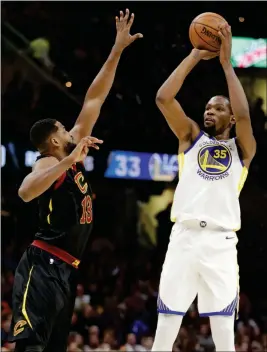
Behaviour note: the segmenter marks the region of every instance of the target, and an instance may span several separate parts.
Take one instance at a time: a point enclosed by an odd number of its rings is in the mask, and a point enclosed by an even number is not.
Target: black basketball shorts
[[[16,270],[14,283],[12,300],[13,316],[9,338],[12,342],[22,339],[43,345],[50,351],[66,351],[67,342],[74,305],[76,290],[76,282],[77,270],[68,264],[47,252],[31,245],[24,253]],[[50,344],[52,348],[47,348]]]

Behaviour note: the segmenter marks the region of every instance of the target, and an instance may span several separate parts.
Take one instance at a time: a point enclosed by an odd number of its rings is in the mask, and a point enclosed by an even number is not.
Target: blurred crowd
[[[170,230],[169,207],[158,215],[158,245],[154,248],[144,248],[138,241],[137,199],[145,202],[156,186],[146,184],[110,183],[105,179],[94,181],[96,219],[93,235],[80,270],[77,294],[68,343],[68,352],[117,350],[142,352],[151,350],[157,321],[156,306],[159,277]],[[145,40],[136,43],[124,53],[120,63],[114,86],[104,106],[94,131],[94,135],[105,140],[104,150],[117,149],[153,152],[176,153],[177,142],[154,103],[156,92],[162,82],[190,50],[187,35],[187,28],[192,16],[190,7],[184,4],[184,15],[180,17],[181,30],[172,30],[175,23],[170,20],[166,26],[161,12],[152,11],[153,23],[148,25],[147,14],[142,11],[137,12],[133,31],[143,32]],[[73,7],[70,2],[65,2],[62,14],[62,3],[37,2],[10,3],[3,4],[2,16],[30,41],[44,37],[49,43],[49,57],[55,66],[52,75],[64,85],[64,79],[72,82],[72,87],[68,91],[81,103],[86,90],[106,59],[115,37],[114,17],[120,9],[120,4],[107,4],[104,9],[98,4],[79,3],[79,7]],[[266,282],[267,272],[266,207],[267,195],[266,144],[267,138],[266,117],[262,107],[262,100],[250,101],[252,119],[258,146],[257,154],[241,198],[243,225],[239,234],[239,259],[241,279],[240,312],[236,325],[236,350],[246,352],[267,350],[267,291]],[[68,126],[72,125],[80,108],[80,104],[72,100],[50,83],[35,77],[22,65],[13,51],[3,43],[2,86],[2,140],[27,142],[29,129],[33,122],[42,117],[55,117]],[[6,342],[12,314],[11,299],[14,272],[23,251],[29,245],[37,226],[36,203],[24,205],[16,195],[17,185],[28,170],[23,170],[13,183],[14,175],[8,174],[4,179],[1,202],[2,252],[1,291],[2,351],[12,351],[15,346]],[[193,76],[189,77],[181,96],[184,108],[197,122],[202,123],[201,112],[208,98],[217,93],[228,95],[226,85],[218,61],[209,64],[201,63]],[[197,316],[197,302],[193,302],[188,312],[174,346],[174,351],[210,352],[214,350],[208,320]],[[201,83],[209,75],[211,83],[203,88]],[[196,4],[195,14],[206,11]],[[164,187],[161,183],[156,192],[160,193]],[[27,48],[18,44],[19,48],[27,53]],[[210,77],[211,68],[214,75]]]
[[[87,254],[81,270],[80,283],[77,287],[77,294],[70,332],[68,348],[68,352],[91,351],[107,351],[114,350],[143,352],[151,350],[156,325],[156,306],[159,272],[160,267],[156,252],[151,257],[151,253],[140,249],[134,254],[134,258],[126,259],[126,254],[119,254],[109,240],[98,239],[93,242]],[[267,320],[256,314],[247,295],[240,293],[240,305],[239,318],[236,325],[236,351],[264,351],[267,347]],[[197,304],[193,303],[183,321],[183,326],[180,331],[174,346],[174,351],[180,352],[204,352],[213,351],[214,347],[207,318],[199,318],[196,310]],[[13,273],[17,263],[13,256],[12,248],[6,247],[2,264],[2,340],[6,338],[9,329],[12,312],[10,308],[12,287],[14,277]],[[14,345],[2,342],[7,351],[11,351]]]

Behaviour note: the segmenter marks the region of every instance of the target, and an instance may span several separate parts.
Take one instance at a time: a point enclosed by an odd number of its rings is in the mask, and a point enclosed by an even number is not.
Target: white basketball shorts
[[[230,316],[234,314],[238,306],[239,292],[239,273],[237,261],[237,254],[236,245],[238,240],[235,232],[230,231],[221,231],[205,227],[203,229],[198,221],[198,226],[190,227],[180,223],[175,223],[170,236],[170,240],[161,275],[158,300],[158,313],[184,315],[197,295],[198,297],[198,308],[200,316],[211,316],[215,315]]]

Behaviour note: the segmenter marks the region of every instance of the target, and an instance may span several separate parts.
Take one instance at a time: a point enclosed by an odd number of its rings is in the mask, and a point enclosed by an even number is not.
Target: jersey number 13
[[[80,224],[90,224],[92,221],[92,200],[90,196],[88,195],[86,195],[83,199],[81,203],[82,207],[82,215],[80,219]]]

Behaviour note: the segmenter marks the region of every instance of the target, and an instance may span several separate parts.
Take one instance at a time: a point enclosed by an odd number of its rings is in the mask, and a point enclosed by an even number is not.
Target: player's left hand
[[[101,140],[92,136],[89,136],[87,137],[88,141],[88,148],[93,148],[99,150],[99,146],[96,144],[103,144],[103,140]]]
[[[231,57],[232,41],[232,37],[231,26],[228,24],[224,24],[218,29],[220,29],[218,33],[219,36],[221,40],[220,54],[219,56],[220,62],[222,66],[227,65],[231,63]]]
[[[209,60],[218,56],[220,54],[217,52],[211,52],[207,50],[200,50],[195,48],[193,49],[192,50],[192,54],[195,59],[204,60]]]
[[[132,35],[130,34],[130,30],[132,25],[134,21],[134,14],[132,13],[130,17],[130,14],[129,9],[126,9],[125,14],[125,16],[123,12],[124,11],[120,11],[120,17],[116,17],[116,24],[117,34],[115,43],[115,47],[119,50],[121,51],[123,50],[138,38],[143,38],[143,34],[139,33]]]

